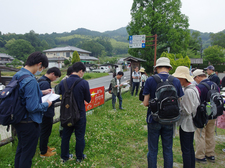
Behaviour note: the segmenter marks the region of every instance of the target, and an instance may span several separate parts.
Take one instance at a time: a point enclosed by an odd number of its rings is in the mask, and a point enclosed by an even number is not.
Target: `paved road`
[[[98,87],[103,86],[106,88],[104,89],[108,89],[110,82],[112,78],[112,73],[110,73],[110,75],[95,79],[88,80],[90,88],[94,88]],[[124,76],[122,77],[121,82],[125,82],[125,81],[130,79],[130,71],[126,71],[125,73],[124,71]]]

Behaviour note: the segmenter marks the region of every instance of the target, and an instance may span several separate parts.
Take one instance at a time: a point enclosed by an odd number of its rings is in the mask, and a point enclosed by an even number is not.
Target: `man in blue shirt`
[[[173,154],[172,150],[173,142],[173,125],[165,125],[161,124],[154,120],[151,114],[151,109],[152,108],[148,107],[147,118],[146,120],[148,125],[148,155],[147,153],[148,167],[151,168],[156,168],[157,166],[157,159],[158,147],[159,135],[161,135],[163,151],[164,163],[164,167],[167,168],[172,168],[173,166]],[[156,65],[155,68],[157,72],[157,73],[164,82],[167,78],[168,80],[169,72],[172,68],[170,64],[170,60],[169,59],[165,57],[161,57],[156,61]],[[149,100],[155,98],[155,94],[157,85],[157,83],[153,77],[149,77],[146,81],[143,93],[144,97],[144,102],[142,103],[146,106],[149,106]],[[176,88],[178,97],[182,97],[184,95],[180,81],[176,78],[174,78],[173,83],[174,87]]]
[[[83,153],[85,146],[85,141],[84,137],[86,128],[86,119],[85,100],[88,104],[91,100],[91,96],[88,82],[85,80],[81,80],[73,89],[75,100],[77,104],[80,114],[80,119],[74,126],[68,127],[64,127],[63,129],[61,147],[61,157],[63,161],[64,162],[68,160],[73,157],[73,154],[69,154],[69,144],[70,138],[75,129],[76,143],[75,149],[76,153],[77,161],[79,162],[86,158],[87,157]],[[70,76],[69,78],[65,79],[69,89],[70,89],[74,82],[80,78],[82,78],[86,69],[85,65],[84,64],[80,62],[76,62],[73,66],[73,72]],[[65,89],[62,80],[59,85],[59,94],[63,95],[65,93]]]
[[[40,133],[40,141],[39,145],[41,154],[39,155],[42,157],[47,157],[52,156],[57,153],[55,152],[51,152],[56,149],[55,148],[51,148],[47,146],[48,144],[49,137],[51,134],[53,122],[53,118],[55,114],[54,109],[54,103],[56,102],[55,100],[52,104],[44,114],[42,119],[42,123],[40,125],[41,130]],[[56,80],[57,78],[61,76],[61,74],[60,69],[56,67],[51,67],[53,68],[48,69],[47,73],[44,75],[38,80],[39,84],[41,90],[51,89],[51,82]]]
[[[207,160],[211,162],[215,162],[215,136],[214,138],[215,123],[216,117],[209,116],[207,125],[204,128],[200,129],[198,128],[195,133],[195,138],[196,154],[195,152],[196,161],[200,163],[207,163]],[[207,95],[209,90],[208,90],[206,86],[201,83],[204,82],[206,83],[211,87],[212,84],[216,85],[214,82],[210,81],[210,80],[206,75],[202,69],[198,69],[193,72],[194,80],[199,84],[195,87],[198,89],[201,101],[202,102],[206,102],[207,100]],[[220,91],[218,86],[217,86],[217,90]]]
[[[32,163],[32,159],[35,153],[38,140],[40,133],[40,129],[39,125],[42,121],[42,117],[44,112],[51,106],[52,102],[49,101],[42,103],[41,98],[43,94],[47,94],[52,91],[49,89],[41,91],[34,75],[34,74],[39,75],[44,68],[48,67],[48,61],[47,56],[40,52],[34,52],[29,56],[27,60],[24,68],[23,68],[15,74],[16,79],[17,79],[24,75],[31,75],[20,82],[19,93],[23,103],[26,106],[27,114],[20,123],[14,125],[17,133],[18,140],[18,144],[15,159],[15,163],[14,168],[30,168]]]

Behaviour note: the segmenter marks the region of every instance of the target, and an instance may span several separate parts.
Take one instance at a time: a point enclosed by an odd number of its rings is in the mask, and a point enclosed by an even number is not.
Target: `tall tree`
[[[73,53],[72,60],[72,64],[73,64],[80,61],[80,57],[77,51],[74,51]]]
[[[35,48],[30,44],[31,43],[27,41],[22,39],[18,39],[20,40],[16,40],[9,45],[7,46],[8,50],[8,54],[14,56],[14,58],[16,58],[20,60],[26,61],[26,60],[29,55],[30,54],[35,51]]]
[[[200,36],[200,32],[198,31],[193,31],[190,37],[189,44],[188,48],[193,51],[193,52],[196,56],[198,53],[200,57],[200,54],[202,46],[202,40]]]
[[[223,32],[218,32],[220,33],[211,34],[210,36],[211,40],[211,44],[213,45],[217,45],[222,47],[225,48],[225,33]]]
[[[132,19],[127,28],[128,34],[131,35],[144,35],[151,36],[157,34],[158,38],[157,57],[159,57],[162,52],[166,51],[169,46],[172,53],[178,53],[182,51],[187,49],[190,34],[188,28],[189,24],[188,23],[188,19],[183,13],[182,15],[180,10],[181,6],[181,0],[134,0],[131,10]],[[143,49],[129,49],[129,53],[133,56],[142,58],[148,61],[144,65],[147,71],[153,71],[152,67],[154,62],[154,47],[147,47]],[[152,44],[152,43],[149,42],[145,45]]]
[[[210,46],[206,49],[204,50],[205,60],[209,62],[213,65],[217,65],[221,63],[225,62],[225,49],[220,46],[214,45],[216,46]]]

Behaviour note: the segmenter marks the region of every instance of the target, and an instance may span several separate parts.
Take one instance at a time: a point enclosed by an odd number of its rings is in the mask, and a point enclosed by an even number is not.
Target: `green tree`
[[[222,63],[225,62],[225,57],[224,59],[225,53],[225,49],[220,46],[216,45],[212,46],[210,46],[206,49],[204,50],[205,60],[209,62],[213,65],[217,65]]]
[[[193,31],[190,37],[189,44],[188,48],[194,52],[194,54],[200,56],[202,41],[201,37],[200,36],[200,32],[196,31]]]
[[[157,42],[158,45],[157,50],[157,55],[162,55],[160,54],[168,50],[167,49],[169,46],[172,53],[179,53],[183,50],[186,50],[188,46],[188,42],[190,34],[188,28],[189,24],[188,23],[188,19],[183,13],[182,15],[180,10],[181,6],[181,0],[134,0],[131,10],[131,14],[132,18],[131,21],[127,27],[127,31],[129,35],[144,35],[151,36],[156,34],[158,35]],[[147,71],[151,71],[154,69],[152,68],[154,61],[154,47],[147,47],[143,49],[129,49],[129,53],[133,56],[141,58],[147,60],[143,65]],[[147,42],[146,45],[152,44],[151,42]]]
[[[8,50],[8,54],[11,55],[20,60],[23,60],[25,62],[27,58],[31,53],[35,51],[35,48],[30,44],[31,43],[27,41],[22,39],[18,39],[20,40],[16,40],[9,45],[7,46]]]
[[[166,57],[170,59],[170,63],[173,68],[169,73],[171,73],[171,74],[175,72],[176,68],[179,66],[185,66],[190,67],[191,62],[188,56],[185,56],[185,57],[181,54],[175,54],[164,52],[163,52],[160,57]]]
[[[70,61],[67,59],[64,60],[64,65],[66,66],[70,64]]]
[[[211,40],[211,44],[213,45],[217,45],[222,47],[225,48],[225,33],[221,32],[213,34],[210,35]]]
[[[22,62],[15,58],[10,64],[9,62],[9,65],[13,65],[13,67],[17,67],[19,65],[23,65]]]
[[[74,51],[73,53],[72,60],[72,64],[73,64],[80,61],[80,57],[77,51]]]
[[[80,42],[78,45],[78,47],[86,50],[91,51],[93,56],[99,56],[101,55],[103,50],[105,50],[105,47],[99,43],[93,40],[88,41]]]

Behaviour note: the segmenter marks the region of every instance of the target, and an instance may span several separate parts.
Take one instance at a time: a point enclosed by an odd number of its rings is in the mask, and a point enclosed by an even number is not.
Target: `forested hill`
[[[97,31],[93,31],[83,28],[79,28],[70,32],[58,33],[54,32],[50,34],[38,34],[31,30],[29,33],[21,34],[17,34],[13,33],[3,34],[0,31],[0,53],[6,53],[10,55],[14,56],[19,59],[25,61],[27,56],[31,53],[35,51],[42,51],[46,49],[62,46],[68,46],[66,45],[75,46],[92,52],[91,56],[108,56],[119,55],[128,53],[128,34],[125,26],[116,30],[110,31],[106,31],[102,33]],[[203,49],[208,47],[211,43],[210,38],[210,33],[203,33],[199,32],[202,40],[202,45]],[[196,30],[190,30],[190,33],[196,32]],[[225,30],[220,32],[225,33]]]

